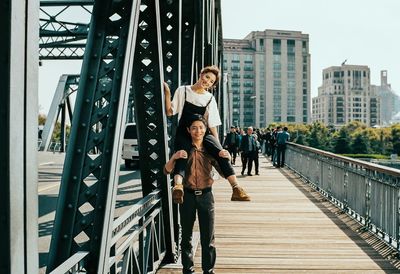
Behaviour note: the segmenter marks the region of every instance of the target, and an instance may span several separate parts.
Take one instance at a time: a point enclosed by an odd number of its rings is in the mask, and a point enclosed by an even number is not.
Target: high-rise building
[[[381,82],[380,86],[372,85],[372,88],[378,96],[380,101],[380,121],[382,125],[387,125],[392,123],[392,119],[400,110],[400,99],[398,95],[392,90],[391,86],[388,82],[387,70],[381,70]]]
[[[272,30],[253,31],[243,39],[224,39],[224,71],[228,72],[229,80],[228,90],[230,97],[232,109],[232,124],[246,126],[265,127],[274,122],[310,123],[310,65],[309,42],[308,34],[303,34],[298,31]]]
[[[370,83],[370,70],[368,66],[350,65],[345,65],[344,63],[340,66],[334,66],[324,69],[322,74],[323,80],[322,86],[318,88],[318,96],[312,99],[312,115],[313,121],[320,121],[328,125],[329,124],[337,126],[341,126],[351,121],[359,121],[369,126],[380,125],[380,112],[379,99]]]

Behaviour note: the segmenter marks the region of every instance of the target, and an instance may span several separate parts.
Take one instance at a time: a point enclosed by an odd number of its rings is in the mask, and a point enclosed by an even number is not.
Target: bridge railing
[[[400,232],[399,228],[400,222],[400,170],[341,156],[325,151],[290,143],[286,152],[286,163],[288,167],[297,173],[310,184],[313,188],[317,190],[333,203],[359,222],[367,229],[375,233],[384,240],[398,250],[400,249]]]
[[[144,273],[155,272],[158,268],[165,255],[166,251],[165,240],[163,231],[164,227],[161,203],[161,195],[160,190],[156,190],[143,198],[129,209],[122,215],[114,220],[112,228],[111,248],[114,255],[110,257],[109,266],[110,273]],[[86,258],[90,252],[78,252],[53,270],[50,274],[60,274],[87,273],[84,267]]]

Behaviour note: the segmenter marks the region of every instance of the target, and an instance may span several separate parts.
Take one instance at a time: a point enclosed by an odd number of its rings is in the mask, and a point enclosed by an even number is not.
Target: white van
[[[135,123],[127,123],[125,126],[124,138],[123,143],[122,153],[122,157],[125,161],[125,166],[126,168],[130,168],[133,163],[138,164],[139,164],[139,151],[137,133],[137,128]]]

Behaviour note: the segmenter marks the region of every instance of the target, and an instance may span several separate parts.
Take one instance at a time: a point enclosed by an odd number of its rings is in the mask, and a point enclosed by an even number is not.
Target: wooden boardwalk
[[[217,252],[216,273],[400,273],[400,263],[395,258],[393,251],[368,232],[358,232],[360,226],[338,210],[316,192],[309,187],[287,168],[275,169],[266,158],[260,156],[260,176],[238,176],[240,183],[252,197],[252,202],[230,202],[231,191],[229,184],[224,180],[218,180],[214,185],[213,189],[216,200],[216,244]],[[161,274],[170,273],[181,273],[180,265],[165,265],[157,273]],[[195,261],[196,273],[201,273],[200,243],[196,251]],[[240,167],[236,166],[236,173],[240,175]]]

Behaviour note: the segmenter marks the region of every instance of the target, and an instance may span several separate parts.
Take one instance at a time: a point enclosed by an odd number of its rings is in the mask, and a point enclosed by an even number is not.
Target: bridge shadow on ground
[[[299,190],[316,206],[341,230],[366,254],[378,265],[383,269],[393,269],[393,267],[398,268],[400,274],[400,262],[397,252],[372,233],[363,229],[363,225],[359,223],[333,204],[325,197],[305,182],[302,179],[299,175],[286,168],[284,169],[280,169],[280,171],[287,179],[290,182]],[[384,271],[388,273],[394,273],[391,271]]]

